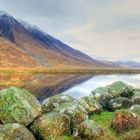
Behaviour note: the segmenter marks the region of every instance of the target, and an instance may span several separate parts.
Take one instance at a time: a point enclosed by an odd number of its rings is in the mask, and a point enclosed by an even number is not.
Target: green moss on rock
[[[84,107],[89,114],[94,113],[98,113],[102,111],[102,107],[95,99],[88,97],[82,97],[84,98],[80,98],[78,101],[79,104]]]
[[[62,113],[67,115],[68,116],[69,116],[71,124],[71,130],[74,131],[75,131],[76,127],[77,129],[77,125],[78,125],[83,121],[88,119],[88,114],[84,107],[83,107],[76,102],[74,101],[72,102],[64,103],[59,106],[60,107],[55,108],[55,109],[54,111]]]
[[[91,120],[87,120],[83,122],[79,125],[78,130],[78,134],[82,139],[93,140],[97,140],[101,139],[104,134],[104,132],[102,128],[97,124],[95,122]]]
[[[64,114],[61,114],[56,112],[52,112],[50,113],[46,113],[40,116],[31,124],[30,129],[36,138],[36,139],[43,140],[55,140],[60,137],[64,135],[69,135],[71,134],[70,127],[70,121],[69,117]]]
[[[26,126],[32,122],[41,112],[41,106],[35,97],[28,92],[28,91],[14,87],[9,87],[11,88],[5,89],[0,91],[0,120],[1,120],[3,124],[12,123],[20,123]]]
[[[11,123],[4,125],[0,125],[0,140],[35,140],[35,139],[31,132],[26,128],[22,125],[17,123]]]
[[[115,82],[112,84],[108,86],[105,87],[108,88],[108,92],[114,97],[119,97],[120,96],[130,98],[134,95],[133,94],[134,88],[131,86],[126,84],[121,81],[116,81],[118,82]]]
[[[56,95],[52,97],[50,97],[50,98],[43,101],[42,108],[43,112],[45,113],[53,111],[57,106],[58,108],[60,104],[61,106],[61,104],[66,102],[70,102],[76,99],[74,99],[74,98],[68,95],[60,94],[61,95]]]

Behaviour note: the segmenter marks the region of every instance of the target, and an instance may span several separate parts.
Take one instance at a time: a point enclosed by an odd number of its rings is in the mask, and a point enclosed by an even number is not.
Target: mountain
[[[132,61],[117,61],[116,64],[122,65],[126,67],[135,68],[140,68],[140,62]]]
[[[114,67],[115,65],[110,64],[101,62],[93,59],[87,55],[79,51],[72,48],[64,43],[42,31],[38,28],[17,20],[12,16],[4,12],[1,12],[0,15],[0,67],[3,66],[13,66],[34,67],[41,67],[39,66],[46,67],[92,67],[96,68],[103,67]]]

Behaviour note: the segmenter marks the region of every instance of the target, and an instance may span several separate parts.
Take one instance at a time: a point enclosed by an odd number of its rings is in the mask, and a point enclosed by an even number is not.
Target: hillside
[[[0,67],[5,66],[15,66],[36,67],[40,66],[44,67],[91,67],[95,68],[110,67],[116,67],[116,65],[101,62],[93,59],[87,55],[79,51],[74,49],[58,40],[40,30],[39,28],[20,22],[10,15],[2,12],[0,15],[0,38],[1,36],[0,42],[2,51],[0,51],[0,57],[2,57],[2,59],[0,59]],[[6,47],[7,47],[8,52],[5,51]]]

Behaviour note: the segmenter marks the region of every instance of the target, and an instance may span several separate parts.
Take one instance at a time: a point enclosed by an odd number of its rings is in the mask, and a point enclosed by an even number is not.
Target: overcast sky
[[[112,60],[131,60],[140,61],[140,0],[0,0],[0,10],[5,11],[9,13],[15,17],[19,19],[24,20],[39,27],[44,31],[50,34],[73,47],[82,51],[95,58],[101,59]]]

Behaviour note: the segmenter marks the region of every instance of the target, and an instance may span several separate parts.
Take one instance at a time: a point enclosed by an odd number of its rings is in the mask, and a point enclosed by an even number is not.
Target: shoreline
[[[114,74],[112,73],[117,74],[117,73],[120,74],[126,73],[129,74],[136,74],[140,73],[140,69],[136,68],[137,69],[129,68],[121,68],[123,69],[117,68],[58,68],[60,69],[56,68],[8,68],[4,67],[6,68],[0,68],[0,74],[5,73],[12,73],[10,74],[14,73],[33,74],[43,73],[46,74]]]

